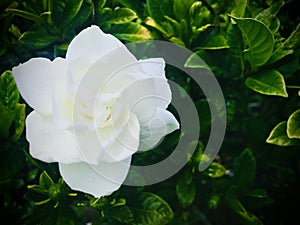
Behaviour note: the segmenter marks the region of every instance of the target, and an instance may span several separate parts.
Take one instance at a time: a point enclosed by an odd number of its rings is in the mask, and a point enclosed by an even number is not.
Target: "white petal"
[[[51,97],[55,87],[56,83],[61,81],[61,80],[65,79],[66,69],[65,60],[61,58],[56,58],[52,63],[49,59],[43,58],[34,58],[12,69],[12,73],[16,82],[17,87],[25,101],[34,109],[44,114],[48,114],[48,115],[52,113],[52,106]]]
[[[139,122],[142,123],[147,121],[155,114],[156,106],[164,109],[168,106],[171,101],[171,92],[170,87],[167,81],[167,79],[158,77],[153,77],[151,78],[147,78],[136,80],[130,84],[125,87],[120,96],[123,100],[128,102],[130,109],[133,113],[137,115]]]
[[[134,154],[137,150],[139,145],[139,141],[140,127],[139,123],[135,115],[131,113],[129,120],[127,124],[123,129],[123,130],[118,136],[113,144],[105,152],[101,157],[101,161],[110,162],[119,161],[129,157]]]
[[[82,57],[89,56],[87,57],[95,56],[98,58],[104,55],[114,49],[124,45],[118,39],[111,35],[103,33],[98,26],[94,25],[81,31],[71,42],[69,46],[67,51],[66,58],[68,61],[72,61]]]
[[[26,138],[29,142],[29,146],[30,154],[34,157],[42,161],[47,162],[55,162],[72,163],[81,161],[81,157],[80,153],[77,148],[76,141],[74,136],[71,132],[64,130],[57,130],[54,126],[53,120],[51,116],[44,116],[36,111],[33,111],[27,116],[26,121]]]
[[[177,129],[179,129],[179,124],[173,114],[166,110],[159,108],[157,108],[155,112],[155,113],[150,120],[145,123],[141,124],[141,129],[140,142],[139,151],[144,151],[149,150],[159,143],[160,140],[166,135],[172,132]]]
[[[142,68],[144,72],[145,73],[151,76],[165,77],[165,70],[164,72],[165,66],[165,62],[163,58],[150,58],[141,60],[138,61]]]
[[[86,163],[76,163],[67,165],[60,163],[59,166],[60,173],[67,184],[74,190],[76,190],[93,195],[95,197],[100,197],[104,196],[109,195],[116,190],[120,188],[121,185],[124,181],[128,173],[129,167],[130,167],[131,157],[125,159],[125,160],[113,163],[108,163],[102,162],[97,165],[90,165]]]

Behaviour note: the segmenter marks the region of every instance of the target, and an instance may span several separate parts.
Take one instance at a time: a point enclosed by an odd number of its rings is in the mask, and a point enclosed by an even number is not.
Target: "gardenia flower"
[[[61,176],[72,189],[91,194],[96,197],[108,195],[119,188],[124,181],[129,171],[132,155],[139,150],[144,151],[155,147],[164,136],[179,128],[179,124],[173,115],[166,109],[171,101],[171,91],[164,72],[165,61],[161,58],[152,58],[144,60],[137,60],[120,41],[113,36],[102,32],[98,26],[92,26],[80,32],[71,42],[66,53],[66,58],[56,58],[52,61],[45,58],[33,58],[28,61],[13,68],[12,72],[19,90],[23,98],[34,110],[26,117],[26,137],[29,142],[29,149],[32,156],[44,162],[58,162]]]

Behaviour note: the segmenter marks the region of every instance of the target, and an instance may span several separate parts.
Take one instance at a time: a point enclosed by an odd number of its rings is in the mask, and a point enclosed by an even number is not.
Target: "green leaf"
[[[147,8],[150,16],[151,17],[158,23],[164,21],[164,16],[166,13],[164,11],[164,5],[167,4],[169,8],[172,8],[168,2],[169,1],[161,0],[147,0],[146,3]]]
[[[226,172],[226,168],[221,164],[216,162],[212,162],[212,163],[208,168],[206,172],[209,177],[214,178],[218,178],[224,176]]]
[[[183,20],[188,20],[189,18],[189,11],[192,5],[195,1],[193,0],[174,0],[173,6],[173,10],[174,14],[178,21]]]
[[[42,48],[46,47],[50,45],[54,42],[58,40],[58,37],[56,36],[51,35],[43,31],[28,31],[24,33],[23,33],[19,39],[20,42],[24,45],[29,48],[36,49]]]
[[[137,41],[148,40],[153,39],[151,32],[145,27],[139,24],[131,22],[124,24],[117,24],[113,26],[112,27],[110,30],[111,33],[118,38],[122,40],[129,41],[129,42],[133,41]]]
[[[63,12],[61,16],[61,22],[60,29],[62,30],[66,28],[72,21],[77,15],[81,8],[83,1],[84,0],[66,0],[66,3]]]
[[[295,138],[300,139],[300,109],[292,113],[287,122],[287,134],[289,138]]]
[[[211,50],[223,49],[231,47],[227,44],[227,42],[223,35],[216,35],[214,36],[206,42],[203,46],[198,46],[200,47],[195,48],[196,50],[200,49]]]
[[[39,180],[39,184],[44,187],[46,188],[44,189],[49,189],[54,183],[52,179],[48,174],[46,171],[43,171],[40,176]]]
[[[295,49],[299,48],[300,46],[300,23],[299,23],[296,28],[288,38],[277,47],[268,62],[268,65],[277,61],[290,54],[293,54]]]
[[[245,82],[245,85],[249,88],[259,93],[267,95],[273,95],[277,96],[288,97],[288,96],[284,79],[280,72],[279,72],[275,70],[269,70],[257,75],[252,77],[248,77]]]
[[[8,8],[7,10],[6,8],[6,12],[8,12],[16,15],[26,19],[29,20],[30,20],[37,23],[44,23],[44,20],[39,16],[35,14],[25,11],[17,9],[12,9]]]
[[[174,214],[171,208],[170,207],[163,199],[156,195],[151,193],[144,192],[139,195],[134,206],[129,206],[132,211],[134,216],[134,221],[131,223],[134,225],[158,225],[156,224],[164,225],[169,223],[172,218],[173,218]]]
[[[262,11],[257,15],[256,15],[255,19],[260,21],[264,23],[265,25],[269,27],[271,24],[276,15],[279,11],[281,7],[285,4],[284,1],[278,1],[278,2],[273,4],[268,8]]]
[[[246,148],[238,157],[235,162],[234,165],[233,171],[235,180],[238,187],[243,188],[247,187],[252,184],[253,181],[255,177],[256,171],[256,160],[252,153],[252,151],[248,148]]]
[[[1,76],[0,77],[0,101],[3,105],[4,106],[9,108],[10,109],[14,110],[15,106],[19,101],[19,93],[15,83],[14,79],[10,70],[6,70],[8,71],[3,72]]]
[[[244,17],[245,10],[247,5],[247,0],[235,0],[235,7],[231,12],[231,14],[235,17],[240,17],[240,18]]]
[[[20,137],[23,131],[25,123],[25,116],[26,118],[25,109],[26,105],[25,104],[21,104],[17,103],[15,107],[15,116],[14,120],[15,122],[15,132],[12,138],[13,140],[17,141]]]
[[[257,20],[250,18],[238,18],[232,17],[237,24],[240,29],[243,33],[243,38],[246,46],[247,44],[248,48],[245,55],[249,61],[252,67],[260,66],[266,63],[271,56],[273,51],[274,39],[272,34],[268,27],[261,22]]]
[[[300,142],[296,139],[292,139],[288,137],[287,132],[287,121],[283,121],[281,122],[273,128],[273,129],[266,140],[267,143],[282,146],[291,146],[295,145],[300,144]]]
[[[129,207],[125,205],[126,206],[124,206],[109,208],[105,211],[105,215],[118,221],[123,224],[131,224],[134,220],[134,216],[130,208],[131,207]]]
[[[137,18],[137,16],[135,12],[128,8],[117,8],[116,10],[110,11],[104,10],[104,12],[100,17],[100,25],[107,24],[121,24],[129,22]]]
[[[181,175],[177,181],[176,186],[176,191],[179,202],[181,206],[185,208],[186,207],[190,206],[193,202],[195,198],[196,194],[196,187],[191,178],[190,177],[189,179],[190,175],[185,173],[186,174]]]
[[[15,116],[15,112],[12,110],[6,107],[0,102],[0,113],[1,117],[0,122],[0,139],[9,137],[9,130],[14,120]]]

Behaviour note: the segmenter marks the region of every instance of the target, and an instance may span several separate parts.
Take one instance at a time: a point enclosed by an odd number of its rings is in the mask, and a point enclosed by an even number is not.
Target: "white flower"
[[[102,32],[97,26],[92,26],[80,32],[72,41],[67,51],[66,58],[57,58],[52,61],[45,58],[34,58],[13,68],[12,72],[19,90],[23,98],[34,109],[26,118],[26,137],[30,144],[30,154],[34,157],[45,162],[58,162],[61,175],[68,185],[73,189],[85,192],[97,197],[108,195],[119,188],[126,178],[130,165],[132,155],[138,150],[148,150],[152,148],[167,134],[179,128],[179,124],[173,115],[166,110],[171,100],[171,91],[164,73],[165,61],[160,58],[152,58],[144,60],[137,60],[120,41],[113,36]]]

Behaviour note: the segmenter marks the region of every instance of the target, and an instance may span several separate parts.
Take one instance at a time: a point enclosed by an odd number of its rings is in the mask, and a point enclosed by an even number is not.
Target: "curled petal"
[[[122,161],[111,163],[102,162],[97,165],[92,165],[82,162],[80,163],[68,164],[59,163],[59,167],[60,173],[68,185],[74,190],[76,190],[91,194],[95,197],[100,197],[104,196],[109,195],[114,191],[118,189],[124,181],[128,173],[129,167],[130,167],[131,157],[130,157]]]
[[[57,130],[54,126],[53,120],[51,116],[44,116],[36,111],[33,111],[27,116],[26,121],[26,137],[30,144],[30,154],[34,157],[42,161],[50,163],[51,162],[57,162],[72,163],[81,161],[81,156],[76,144],[75,136],[69,131],[65,130]]]
[[[65,60],[61,58],[56,58],[52,63],[49,59],[43,58],[34,58],[12,69],[12,73],[16,82],[17,87],[25,101],[34,109],[46,115],[50,115],[52,112],[52,94],[57,83],[65,79],[66,65]]]
[[[139,147],[139,151],[144,151],[149,150],[155,146],[164,136],[172,132],[177,129],[179,129],[179,124],[173,114],[166,110],[160,108],[156,108],[155,114],[146,122],[142,124],[141,125],[140,143]]]

